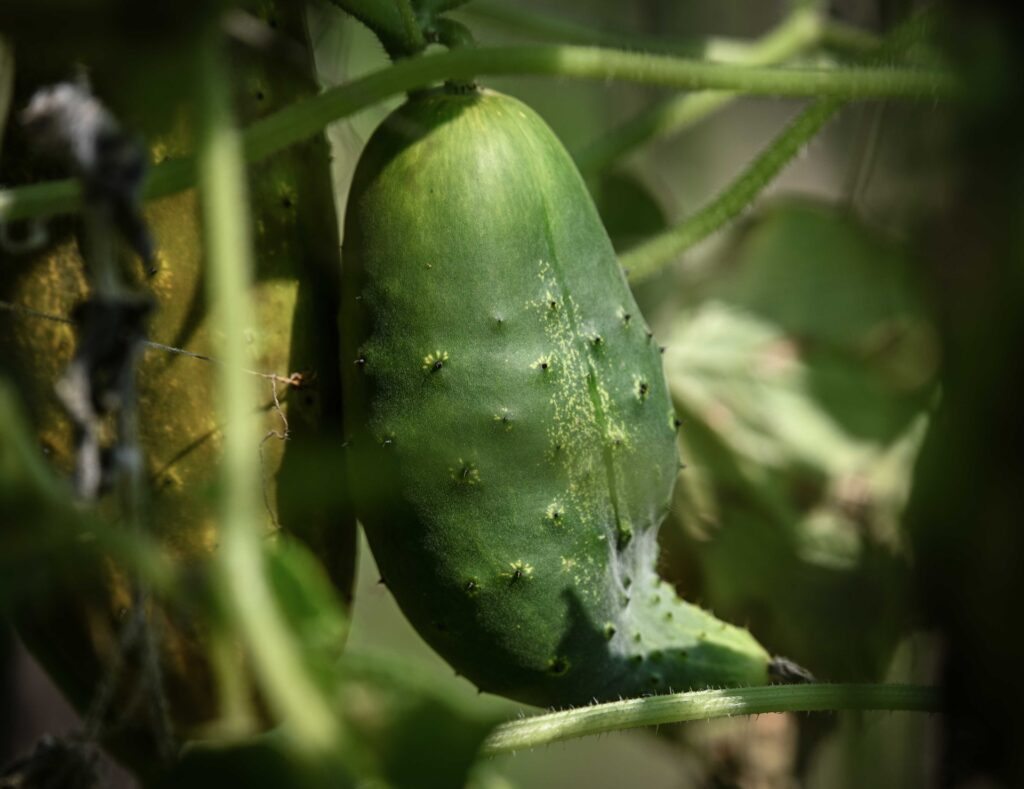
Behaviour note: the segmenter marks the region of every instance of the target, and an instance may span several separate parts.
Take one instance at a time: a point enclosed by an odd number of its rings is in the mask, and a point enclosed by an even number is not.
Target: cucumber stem
[[[664,724],[763,713],[857,710],[941,712],[937,690],[926,686],[886,684],[810,684],[806,685],[768,686],[701,691],[618,701],[530,717],[505,723],[497,727],[483,744],[482,753],[494,755],[537,747],[559,741],[619,730]]]

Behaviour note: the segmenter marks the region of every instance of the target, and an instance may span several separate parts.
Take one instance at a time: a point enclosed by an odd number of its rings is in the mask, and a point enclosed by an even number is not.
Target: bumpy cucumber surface
[[[345,223],[342,329],[349,460],[358,512],[385,580],[408,618],[432,646],[481,689],[539,705],[561,705],[697,687],[765,683],[769,678],[770,656],[749,634],[682,600],[657,576],[657,529],[667,511],[677,471],[676,421],[665,383],[659,349],[634,302],[591,199],[567,152],[544,122],[520,101],[492,92],[443,89],[414,95],[376,130],[356,170]]]

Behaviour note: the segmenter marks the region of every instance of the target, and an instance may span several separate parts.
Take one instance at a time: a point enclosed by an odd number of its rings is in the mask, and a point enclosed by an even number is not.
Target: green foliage
[[[935,337],[921,305],[906,255],[837,209],[815,203],[790,203],[769,209],[752,222],[728,253],[726,270],[705,285],[697,302],[676,317],[666,361],[671,388],[684,420],[682,439],[694,467],[684,472],[680,497],[687,555],[698,558],[704,598],[718,610],[753,621],[772,643],[827,677],[878,678],[907,623],[905,543],[898,525],[924,423],[921,413],[931,394],[937,362]]]
[[[56,578],[63,577],[86,587],[96,579],[84,572],[83,556],[89,555],[88,566],[100,555],[115,557],[162,588],[167,588],[173,576],[169,562],[145,536],[130,533],[73,505],[70,488],[49,469],[27,429],[28,420],[14,387],[6,378],[0,377],[0,534],[0,613],[9,614],[16,603],[48,594]]]
[[[162,789],[181,786],[210,787],[237,785],[259,789],[292,786],[307,789],[333,789],[349,786],[366,786],[417,789],[424,786],[457,787],[466,785],[485,737],[499,717],[493,713],[471,712],[425,682],[416,680],[416,667],[396,662],[387,656],[377,655],[346,659],[337,669],[342,681],[335,699],[339,713],[345,719],[348,738],[335,753],[311,758],[291,736],[286,727],[239,742],[194,743],[183,754],[180,762],[155,785]]]
[[[640,178],[627,170],[610,170],[602,173],[590,182],[590,190],[604,226],[617,253],[621,253],[643,240],[666,229],[668,223],[666,215],[657,198]]]
[[[127,630],[87,590],[108,591],[96,568],[115,564],[127,590],[146,588],[132,620],[167,649],[163,694],[155,671],[105,702],[116,714],[199,698],[207,726],[178,728],[189,740],[169,772],[157,776],[148,740],[123,741],[120,754],[157,786],[489,786],[482,755],[631,726],[773,710],[937,708],[933,693],[918,687],[821,685],[666,695],[539,716],[493,729],[510,708],[459,694],[460,683],[390,654],[344,652],[353,553],[342,473],[336,312],[338,247],[326,148],[317,136],[327,124],[404,92],[449,80],[450,91],[418,92],[371,141],[351,198],[342,361],[348,392],[349,454],[369,535],[388,585],[427,641],[481,687],[539,704],[570,704],[714,684],[763,684],[769,677],[769,654],[748,634],[683,601],[656,575],[657,533],[677,471],[675,425],[656,344],[620,274],[614,254],[656,238],[645,254],[621,258],[651,272],[742,212],[831,115],[835,102],[815,104],[708,207],[666,234],[667,216],[640,178],[603,168],[626,151],[704,117],[743,93],[833,98],[947,98],[959,83],[935,58],[910,60],[923,67],[841,68],[824,59],[802,67],[763,68],[825,46],[856,55],[878,51],[875,36],[824,21],[817,4],[801,4],[761,41],[664,42],[592,31],[516,10],[491,14],[562,41],[547,47],[484,47],[421,55],[428,41],[452,46],[465,36],[446,16],[461,0],[333,0],[377,33],[396,64],[321,92],[295,64],[293,41],[305,38],[304,3],[267,0],[245,5],[264,23],[261,44],[237,15],[215,25],[209,9],[191,1],[172,29],[150,19],[137,38],[119,17],[45,0],[70,15],[54,34],[32,20],[37,4],[16,0],[0,17],[25,63],[80,54],[139,130],[166,129],[185,98],[197,105],[199,157],[165,141],[146,195],[180,193],[199,178],[206,225],[199,229],[191,192],[162,203],[167,273],[188,276],[188,297],[161,292],[161,312],[182,318],[169,341],[218,356],[220,374],[142,381],[140,405],[180,421],[144,445],[150,463],[167,451],[181,471],[178,441],[202,413],[206,450],[185,486],[205,511],[221,504],[197,565],[127,529],[116,506],[79,507],[44,460],[5,379],[0,391],[0,605],[25,621],[49,606],[58,624],[35,648],[65,653],[48,667],[82,707],[93,704],[111,665],[147,657],[117,643]],[[690,592],[732,621],[750,622],[762,640],[832,679],[879,678],[897,639],[910,628],[902,510],[933,390],[938,345],[901,252],[837,211],[804,204],[774,208],[746,227],[728,268],[682,296],[668,271],[636,294],[640,305],[688,306],[670,318],[668,369],[688,468],[673,502],[670,569]],[[529,109],[505,97],[467,92],[465,81],[490,74],[632,81],[692,90],[653,106],[585,156],[606,233],[562,145]],[[0,190],[0,221],[80,208],[82,191],[68,180]],[[58,319],[50,344],[28,342],[4,359],[40,376],[31,405],[40,407],[76,338]],[[212,669],[180,668],[172,630],[144,614],[151,598],[200,631]],[[56,256],[33,309],[68,314],[83,282],[67,288],[67,258]],[[250,369],[308,373],[301,388],[261,393],[272,435],[257,429]],[[167,473],[156,476],[155,520],[180,543],[190,520],[168,505]],[[10,76],[0,39],[0,116],[5,114]],[[264,362],[247,354],[269,335],[278,353]],[[631,52],[564,46],[568,39],[642,49]],[[3,299],[22,270],[3,259]],[[710,61],[650,56],[650,50],[684,52]],[[284,532],[261,533],[267,509]],[[235,129],[232,104],[252,127]],[[222,33],[238,36],[226,58]]]
[[[291,636],[301,647],[300,653],[305,661],[307,670],[316,680],[321,690],[328,695],[334,690],[338,677],[337,666],[348,629],[347,617],[322,563],[303,544],[282,535],[266,555],[268,580]]]

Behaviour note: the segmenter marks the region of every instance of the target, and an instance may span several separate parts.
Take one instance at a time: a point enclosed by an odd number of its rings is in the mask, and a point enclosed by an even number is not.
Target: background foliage
[[[426,648],[397,611],[362,544],[352,610],[308,547],[284,536],[252,565],[272,602],[248,626],[227,595],[200,584],[199,605],[229,640],[269,622],[289,648],[245,673],[295,724],[257,735],[252,724],[226,716],[215,736],[191,747],[162,785],[249,785],[474,786],[645,785],[844,786],[957,784],[981,775],[1009,787],[1024,777],[1018,752],[1021,640],[1012,634],[1013,602],[1020,599],[1018,529],[1020,419],[1009,370],[1019,345],[1021,156],[1013,33],[985,3],[943,7],[936,35],[902,55],[916,66],[953,65],[968,83],[968,101],[849,104],[735,221],[634,286],[665,353],[666,374],[682,420],[681,451],[687,464],[663,533],[663,570],[686,596],[753,630],[773,652],[787,654],[829,681],[938,683],[949,712],[943,719],[879,712],[802,716],[782,714],[618,733],[517,754],[481,755],[496,724],[528,710],[478,694]],[[503,76],[482,80],[535,106],[577,157],[623,260],[653,237],[709,203],[759,154],[802,105],[793,99],[715,97],[724,108],[687,118],[667,88]],[[0,607],[13,617],[58,575],[77,580],[83,528],[101,551],[138,568],[159,595],[187,584],[144,535],[127,535],[99,516],[81,513],[38,453],[15,376],[0,378]],[[455,13],[484,45],[543,40],[726,57],[736,40],[754,40],[814,4],[614,2],[512,4],[475,0]],[[0,15],[0,32],[38,43],[31,68],[65,48],[93,61],[96,92],[130,108],[139,133],[167,127],[168,109],[195,87],[180,78],[210,22],[202,11],[169,15],[184,22],[161,26],[162,4],[154,6],[147,68],[126,74],[107,50],[113,25],[64,26],[50,40],[16,1]],[[912,2],[833,3],[828,18],[844,23],[815,44],[786,33],[788,52],[762,61],[836,68],[865,60],[880,34],[908,17]],[[339,85],[387,66],[387,55],[369,31],[333,6],[316,3],[307,17],[321,85]],[[223,197],[226,213],[207,215],[207,235],[229,244],[231,224],[249,222],[245,198],[230,191],[231,177],[233,118],[210,111],[195,119],[198,154],[210,156],[201,198]],[[329,126],[336,210],[343,215],[346,187],[362,144],[398,96]],[[32,740],[29,706],[44,703],[14,685],[5,686],[3,762],[25,751]],[[25,677],[25,653],[5,634],[0,657],[8,676]],[[325,482],[313,462],[297,498],[316,510]],[[322,743],[301,698],[314,699],[337,728]],[[239,68],[230,52],[213,70],[204,100],[220,107],[215,73]],[[630,118],[648,118],[632,145],[610,143]],[[10,121],[2,138],[6,164],[24,143]],[[0,116],[6,111],[6,56],[0,48]],[[15,256],[4,247],[0,281],[13,269]],[[49,719],[45,726],[65,737],[74,725]],[[3,348],[0,373],[14,368]],[[42,169],[32,181],[62,175]]]

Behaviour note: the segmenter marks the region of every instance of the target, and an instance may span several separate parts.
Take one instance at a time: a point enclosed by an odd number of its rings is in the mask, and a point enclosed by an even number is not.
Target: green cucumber
[[[667,513],[677,472],[676,421],[663,373],[659,348],[637,308],[587,189],[562,144],[538,116],[519,101],[493,92],[448,88],[415,94],[378,128],[357,166],[346,214],[342,303],[342,357],[349,464],[357,510],[384,579],[409,620],[438,652],[482,690],[547,707],[699,687],[766,683],[774,661],[751,635],[682,600],[656,573],[658,527]]]
[[[346,602],[351,599],[355,554],[355,522],[341,487],[311,490],[324,475],[317,470],[340,462],[342,424],[335,324],[340,263],[328,144],[321,135],[278,153],[248,170],[255,244],[254,325],[236,327],[249,338],[250,369],[284,376],[297,371],[305,376],[301,388],[277,383],[278,410],[270,380],[260,380],[259,401],[235,407],[260,409],[263,444],[253,440],[252,452],[261,456],[267,506],[261,526],[270,534],[277,526],[303,540],[316,554],[330,558],[327,569]],[[220,427],[214,405],[219,369],[206,361],[150,346],[140,361],[137,378],[139,429],[151,491],[145,526],[192,581],[173,604],[153,606],[169,713],[177,735],[185,739],[215,722],[220,713],[207,636],[209,623],[200,581],[219,540],[214,488],[222,455]],[[70,360],[77,339],[70,324],[39,318],[39,314],[68,317],[89,290],[71,223],[54,223],[55,242],[37,253],[8,259],[0,249],[0,298],[21,309],[0,314],[0,361],[11,368],[31,409],[36,437],[56,469],[67,473],[73,465],[72,425],[54,393],[54,384]],[[33,592],[15,601],[20,635],[75,705],[86,710],[118,657],[116,643],[132,603],[133,580],[121,568],[84,553],[74,575],[40,578]],[[154,341],[204,355],[215,353],[216,332],[207,310],[201,228],[195,189],[148,203],[144,213],[158,246],[158,272],[145,280],[137,260],[124,260],[125,268],[156,301],[148,335]],[[319,89],[311,69],[276,60],[271,53],[233,50],[240,117],[251,122]],[[114,689],[113,715],[128,707],[132,714],[116,737],[119,752],[143,765],[150,721],[146,705],[127,707],[137,690],[139,671],[124,673]],[[265,24],[305,45],[304,4],[260,2],[258,10]],[[191,148],[187,117],[178,111],[181,122],[151,141],[154,159],[183,155]],[[29,168],[30,158],[13,153],[0,162],[29,182],[40,176]],[[0,512],[0,531],[31,530],[34,524]],[[128,128],[147,123],[148,115],[131,123],[133,107],[123,106],[113,103]],[[102,501],[101,511],[116,520],[115,501]],[[247,671],[241,652],[231,670]],[[288,419],[289,441],[279,439],[285,428]]]

